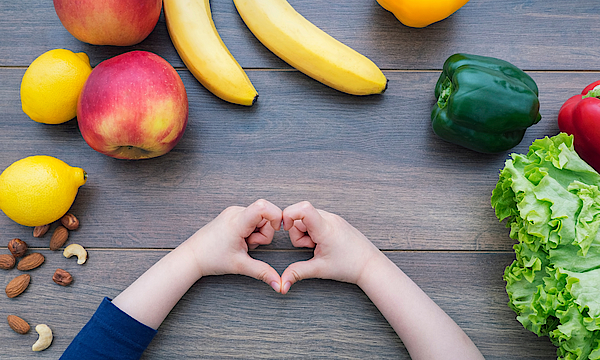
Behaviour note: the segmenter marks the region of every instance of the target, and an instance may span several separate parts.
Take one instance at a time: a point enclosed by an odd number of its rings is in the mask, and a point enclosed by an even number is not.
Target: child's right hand
[[[286,294],[292,284],[302,279],[313,278],[329,279],[357,284],[363,271],[369,262],[384,255],[359,231],[339,216],[313,207],[309,202],[305,201],[287,207],[283,212],[283,229],[288,231],[292,244],[296,247],[314,248],[314,257],[310,260],[293,263],[284,271],[281,277],[282,288],[281,293]]]
[[[314,257],[310,260],[293,263],[282,274],[282,294],[287,293],[291,285],[297,281],[309,278],[320,278],[348,282],[358,285],[380,311],[402,340],[412,359],[443,359],[484,360],[483,356],[462,329],[415,283],[360,232],[339,216],[325,211],[316,209],[308,202],[302,202],[286,208],[283,212],[283,228],[288,231],[293,245],[297,247],[314,247]]]

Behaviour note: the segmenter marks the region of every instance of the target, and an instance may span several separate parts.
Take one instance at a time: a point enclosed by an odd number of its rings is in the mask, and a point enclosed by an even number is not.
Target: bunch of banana
[[[343,92],[355,95],[381,94],[387,87],[387,79],[381,71],[371,60],[330,36],[302,16],[285,0],[234,0],[235,6],[246,25],[259,41],[275,54],[292,66],[307,75],[331,87]]]
[[[220,37],[215,27],[210,10],[209,0],[164,0],[163,5],[166,23],[172,41],[179,55],[186,66],[199,82],[215,95],[226,101],[237,104],[249,106],[256,101],[258,94],[245,72],[231,54]]]

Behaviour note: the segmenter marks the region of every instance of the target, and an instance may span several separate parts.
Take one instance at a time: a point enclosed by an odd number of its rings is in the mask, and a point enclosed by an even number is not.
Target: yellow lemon
[[[27,69],[22,79],[20,92],[23,111],[32,119],[37,122],[49,124],[61,124],[76,117],[78,98],[88,77],[92,70],[88,56],[84,53],[77,53],[64,49],[55,49],[46,52],[34,60]]]
[[[79,188],[87,181],[87,174],[83,169],[70,166],[61,160],[50,156],[39,155],[29,157],[16,161],[4,170],[0,176],[0,209],[10,218],[21,225],[30,226],[39,226],[51,223],[61,218],[71,208]]]

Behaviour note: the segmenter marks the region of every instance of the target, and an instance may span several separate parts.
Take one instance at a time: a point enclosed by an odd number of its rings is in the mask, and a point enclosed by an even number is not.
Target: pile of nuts
[[[46,258],[40,253],[35,252],[27,254],[28,246],[26,242],[15,237],[9,242],[7,247],[11,254],[0,254],[0,269],[9,270],[16,266],[19,271],[30,271],[42,265]],[[72,214],[68,213],[60,219],[60,224],[54,231],[50,240],[50,247],[51,251],[57,251],[68,241],[69,231],[76,230],[79,226],[79,220]],[[21,274],[9,282],[5,289],[6,295],[10,298],[14,298],[25,292],[32,278],[29,274]],[[51,329],[46,324],[41,324],[34,327],[40,336],[32,347],[32,351],[40,351],[49,347],[52,342],[53,337]],[[78,259],[77,264],[85,264],[88,256],[86,251],[80,244],[71,244],[63,250],[63,256],[69,258],[75,255]],[[16,333],[25,334],[29,332],[30,326],[26,321],[15,315],[8,315],[7,320],[9,325]],[[62,286],[69,286],[73,281],[72,275],[64,269],[57,268],[52,278],[55,283]],[[50,228],[50,224],[35,227],[32,234],[36,238],[43,237]]]

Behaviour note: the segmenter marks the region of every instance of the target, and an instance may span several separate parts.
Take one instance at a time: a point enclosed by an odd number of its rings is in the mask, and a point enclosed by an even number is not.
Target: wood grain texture
[[[531,73],[540,86],[542,121],[528,130],[523,141],[511,151],[494,155],[478,154],[437,138],[431,130],[429,112],[435,100],[432,93],[439,72],[385,72],[390,80],[389,88],[383,96],[356,98],[330,89],[295,71],[254,71],[249,74],[262,95],[254,108],[245,108],[225,103],[208,92],[186,71],[180,71],[188,92],[191,119],[182,141],[168,155],[145,161],[119,161],[95,152],[82,139],[75,121],[53,127],[33,122],[21,111],[18,88],[24,69],[0,69],[5,86],[0,89],[0,105],[3,130],[0,134],[0,169],[28,155],[48,154],[85,169],[90,178],[81,189],[71,210],[82,222],[76,234],[87,246],[173,248],[230,205],[247,205],[260,198],[266,198],[282,208],[302,200],[309,200],[317,207],[339,214],[363,232],[381,249],[511,250],[513,242],[508,236],[508,230],[496,220],[489,198],[509,152],[526,152],[533,139],[557,134],[556,117],[562,102],[598,77],[596,73]],[[43,247],[46,240],[32,238],[31,229],[20,226],[1,215],[0,226],[7,237],[24,237]],[[270,247],[284,250],[291,247],[286,234],[280,231]]]
[[[211,1],[214,21],[225,44],[244,68],[260,94],[257,104],[249,108],[228,104],[209,93],[187,72],[169,39],[163,15],[147,40],[132,47],[92,46],[76,40],[62,27],[50,0],[0,1],[0,170],[28,155],[49,154],[88,171],[90,179],[81,189],[71,210],[82,224],[68,239],[90,248],[90,258],[84,266],[47,249],[50,237],[33,238],[32,229],[18,225],[0,213],[0,253],[8,253],[5,243],[17,236],[46,256],[46,263],[31,272],[31,286],[14,300],[0,295],[0,359],[57,359],[105,296],[114,297],[161,257],[230,205],[245,205],[264,197],[282,208],[302,200],[338,214],[362,231],[438,303],[470,336],[488,360],[556,359],[554,345],[524,329],[509,308],[501,274],[514,257],[507,229],[496,220],[488,199],[509,152],[524,153],[534,139],[557,134],[557,112],[564,101],[600,76],[600,3],[596,0],[577,1],[473,0],[447,19],[423,29],[405,27],[373,0],[288,0],[301,14],[331,35],[372,59],[391,81],[383,96],[358,97],[342,94],[295,71],[260,44],[246,28],[231,1]],[[266,285],[250,278],[231,275],[201,279],[177,305],[146,352],[143,359],[223,359],[410,359],[401,341],[365,295],[354,285],[322,280],[305,280],[295,285],[286,297],[275,293]],[[40,53],[59,47],[88,53],[93,65],[131,49],[156,52],[177,68],[187,89],[190,105],[190,121],[182,141],[168,155],[145,161],[119,161],[97,153],[83,141],[75,120],[54,127],[32,122],[21,110],[19,86],[26,68]],[[430,109],[434,103],[433,88],[445,59],[456,51],[502,58],[528,71],[539,85],[542,121],[529,129],[520,145],[504,153],[484,156],[445,142],[431,132]],[[292,262],[309,258],[311,251],[293,249],[285,231],[276,232],[273,243],[251,254],[273,265],[280,273]],[[30,349],[37,336],[33,330],[25,336],[14,333],[4,321],[9,314],[20,315],[32,325],[47,323],[56,333],[52,347],[36,355]],[[58,266],[71,272],[76,280],[66,289],[52,283],[52,275]],[[5,285],[21,271],[0,271],[0,282]]]
[[[370,58],[383,69],[440,69],[445,59],[454,52],[465,52],[502,58],[528,70],[600,70],[597,60],[600,54],[600,4],[595,0],[579,0],[576,6],[567,1],[496,0],[472,0],[447,19],[422,29],[406,27],[373,0],[337,0],[333,1],[289,0],[290,4],[309,20],[334,37]],[[99,47],[82,43],[69,34],[62,26],[55,12],[51,1],[37,0],[26,0],[17,2],[0,2],[0,13],[6,14],[0,24],[0,66],[25,66],[42,53],[55,47],[87,52],[94,65],[103,60],[129,50],[138,49],[156,52],[176,66],[184,66],[171,43],[162,16],[153,33],[143,43],[130,47]],[[241,20],[232,1],[211,1],[213,17],[220,36],[241,65],[246,68],[290,68],[257,41]]]
[[[360,289],[353,285],[325,280],[305,280],[295,284],[287,296],[276,294],[266,284],[247,277],[230,275],[202,278],[184,297],[165,321],[143,359],[188,358],[217,359],[227,358],[250,359],[280,359],[285,358],[314,359],[409,359],[404,346],[382,316]],[[508,301],[501,275],[514,256],[508,253],[391,252],[386,254],[399,266],[462,327],[478,346],[487,359],[551,359],[556,351],[548,340],[527,332],[515,319],[515,314],[505,305]],[[17,298],[0,297],[0,320],[11,314],[20,316],[31,324],[46,323],[54,330],[55,340],[49,349],[39,354],[35,358],[56,359],[90,317],[104,296],[114,297],[167,252],[163,251],[126,251],[89,249],[89,261],[81,267],[74,259],[66,259],[58,252],[41,250],[47,261],[39,268],[30,272],[32,279],[29,289]],[[30,347],[37,337],[35,332],[20,336],[0,323],[0,344],[12,344],[3,348],[2,358],[18,360],[32,358]],[[292,262],[309,258],[312,252],[252,251],[254,257],[272,264],[280,273]],[[70,287],[62,287],[52,283],[51,276],[58,266],[72,273],[75,280]],[[16,270],[0,271],[0,284],[21,273]]]

